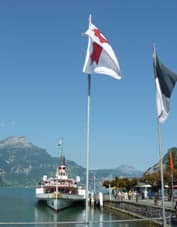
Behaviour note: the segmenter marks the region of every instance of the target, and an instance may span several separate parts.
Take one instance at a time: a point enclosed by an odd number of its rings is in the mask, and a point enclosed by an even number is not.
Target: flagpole
[[[160,125],[158,117],[158,114],[157,116],[157,120],[158,136],[159,152],[160,164],[160,168],[161,184],[161,189],[162,201],[161,199],[162,203],[163,219],[163,226],[166,227],[166,218],[165,213],[164,198],[164,185],[163,170],[163,166],[162,151],[161,136],[160,129]]]
[[[172,190],[171,191],[172,195],[171,196],[172,207],[173,209],[173,172],[171,172],[171,186]]]
[[[89,164],[90,148],[90,117],[91,101],[91,74],[88,74],[88,90],[87,107],[87,131],[86,148],[86,198],[85,205],[86,213],[85,217],[86,225],[89,225],[88,218],[88,203],[89,195],[88,197],[89,185]],[[90,13],[88,23],[89,21],[89,28],[91,24],[91,15]],[[89,41],[90,43],[90,38]]]
[[[95,30],[92,29],[92,26],[96,28],[91,22],[91,15],[89,15],[89,28],[85,33],[88,37],[88,44],[86,56],[84,65],[83,70],[83,72],[88,74],[88,99],[87,120],[87,130],[86,161],[86,216],[85,214],[86,220],[86,224],[89,225],[88,218],[88,201],[89,179],[89,163],[90,143],[90,112],[91,80],[91,73],[105,74],[109,76],[111,76],[116,79],[120,79],[121,78],[119,66],[118,62],[112,48],[99,30],[98,31],[99,34],[95,34]],[[99,47],[99,42],[101,46],[101,49],[105,50],[106,54],[104,55],[100,55],[100,50],[97,50],[94,45],[95,41],[94,41],[96,39]],[[100,61],[106,62],[102,65],[105,65],[104,70],[97,71],[95,70],[98,66],[99,69],[99,61]],[[104,39],[104,43],[105,43],[102,48],[101,42],[102,44],[102,39]],[[107,49],[103,47],[106,45],[108,50]],[[109,63],[111,58],[111,64]],[[102,61],[100,59],[101,57]]]
[[[90,106],[91,102],[91,74],[88,74],[88,101],[87,105],[88,103],[87,110],[87,140],[86,144],[87,142],[86,153],[86,216],[85,214],[86,219],[86,223],[87,225],[89,224],[88,221],[88,198],[89,182],[89,161],[90,145],[90,110],[91,104]]]
[[[159,151],[160,167],[160,172],[161,182],[161,186],[162,202],[161,206],[162,204],[163,218],[163,226],[166,227],[166,218],[165,214],[164,197],[164,183],[163,172],[163,168],[162,151],[161,134],[160,130],[160,126],[158,113],[158,109],[156,107],[157,113],[157,127],[158,139]],[[156,75],[156,69],[155,71],[156,65],[156,53],[155,44],[153,44],[154,55],[153,53],[153,55],[155,67],[154,68],[154,75]],[[156,91],[157,93],[156,81],[155,82]],[[156,78],[154,79],[156,80]]]

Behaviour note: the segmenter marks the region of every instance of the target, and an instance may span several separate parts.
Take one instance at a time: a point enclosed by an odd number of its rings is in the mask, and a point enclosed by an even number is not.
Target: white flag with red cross
[[[120,69],[118,61],[112,48],[108,41],[100,31],[100,30],[90,22],[88,30],[84,33],[88,38],[88,46],[84,65],[83,70],[84,73],[91,74],[104,74],[112,77],[116,79],[121,79]]]

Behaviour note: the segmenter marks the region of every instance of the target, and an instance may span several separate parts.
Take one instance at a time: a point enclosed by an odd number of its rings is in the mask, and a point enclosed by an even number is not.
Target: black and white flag
[[[175,84],[177,80],[177,75],[171,71],[164,65],[160,62],[158,58],[155,50],[154,49],[153,58],[154,74],[155,78],[156,88],[156,99],[157,109],[158,119],[160,123],[163,123],[166,119],[168,116],[169,111],[170,107],[170,98],[173,90],[175,86]]]

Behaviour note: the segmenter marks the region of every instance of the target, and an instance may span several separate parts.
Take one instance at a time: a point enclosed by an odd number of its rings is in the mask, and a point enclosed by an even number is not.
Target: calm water
[[[42,222],[71,221],[85,221],[85,207],[75,207],[63,210],[59,212],[55,212],[43,204],[36,203],[35,197],[35,193],[34,189],[18,188],[0,188],[0,222]],[[99,209],[89,209],[89,220],[96,221],[111,220],[115,220],[126,219],[131,218],[124,215],[117,215],[106,209],[104,209],[101,213]],[[122,227],[137,227],[144,226],[142,227],[153,226],[148,224],[142,223],[125,223],[121,224],[115,223],[97,223],[88,225],[93,227],[97,226],[102,227],[113,227],[117,226]],[[29,226],[47,226],[45,227],[52,226],[72,226],[82,227],[86,225],[81,224],[70,224],[66,225],[62,224],[47,224],[39,225],[35,224],[35,225],[27,225]],[[20,226],[18,225],[9,225],[8,226]],[[6,226],[8,225],[0,225],[0,226]],[[26,225],[20,225],[21,226],[28,226]]]

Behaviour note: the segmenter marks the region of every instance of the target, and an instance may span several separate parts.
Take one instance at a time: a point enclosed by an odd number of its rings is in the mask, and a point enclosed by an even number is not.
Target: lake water
[[[70,221],[80,222],[85,220],[85,208],[79,206],[66,209],[59,212],[55,212],[43,204],[38,204],[35,199],[35,190],[27,188],[6,188],[2,187],[0,190],[0,223],[5,222],[28,222],[26,223],[33,222],[61,222]],[[88,226],[97,227],[95,226],[102,227],[116,227],[114,226],[123,227],[139,227],[144,226],[142,227],[154,226],[146,223],[99,223],[97,222],[105,220],[109,221],[113,220],[130,219],[130,217],[120,214],[118,215],[114,213],[107,209],[103,209],[101,212],[97,207],[97,209],[89,208],[89,220],[98,223],[92,223]],[[11,227],[18,226],[42,226],[47,227],[56,226],[54,227],[61,226],[59,227],[66,226],[70,226],[75,227],[73,226],[82,227],[86,225],[82,224],[43,224],[37,225],[39,224],[33,224],[29,225],[25,224],[22,225],[16,224],[15,225],[9,224],[8,225],[2,224],[0,226],[7,226]]]

